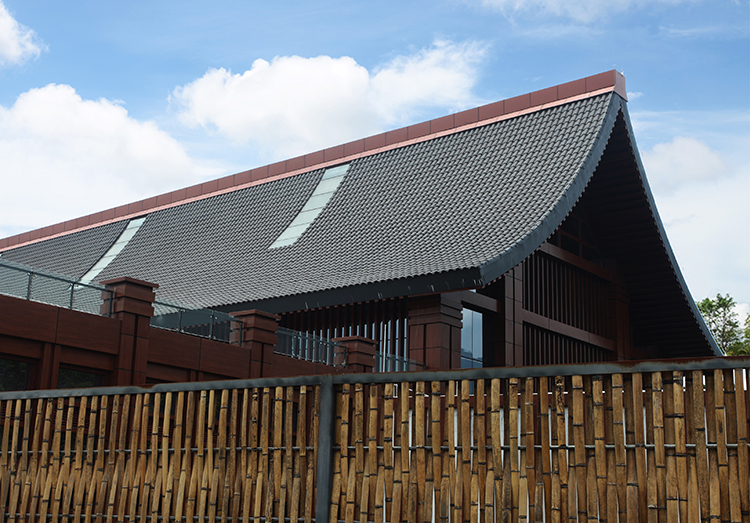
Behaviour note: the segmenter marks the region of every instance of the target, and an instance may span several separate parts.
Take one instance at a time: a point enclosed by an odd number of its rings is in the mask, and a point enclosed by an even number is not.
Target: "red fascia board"
[[[351,142],[335,146],[319,151],[207,182],[73,220],[33,231],[33,238],[28,232],[0,240],[0,252],[24,244],[38,241],[120,219],[131,218],[150,210],[169,207],[218,193],[232,191],[253,184],[273,181],[279,178],[309,172],[310,168],[320,168],[411,143],[485,124],[544,108],[608,91],[614,91],[627,101],[627,95],[624,76],[615,70],[605,72],[431,120]],[[121,213],[127,207],[127,214]]]
[[[287,160],[286,165],[286,169],[289,171],[301,169],[305,167],[305,156],[299,156],[294,158]]]
[[[235,182],[235,184],[240,185],[247,183],[248,183],[253,180],[252,179],[251,171],[243,171],[243,172],[235,174],[234,176]]]
[[[325,162],[325,154],[324,150],[321,150],[305,155],[305,167],[309,167]]]

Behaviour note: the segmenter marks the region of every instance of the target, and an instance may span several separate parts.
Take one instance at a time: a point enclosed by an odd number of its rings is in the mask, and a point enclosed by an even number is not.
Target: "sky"
[[[110,2],[105,1],[0,0],[0,238],[56,223],[312,151],[612,69],[625,74],[635,136],[657,206],[681,270],[696,301],[721,293],[734,295],[740,314],[750,313],[750,242],[748,238],[750,191],[750,0],[487,0],[259,2],[232,0],[210,3],[195,0]]]

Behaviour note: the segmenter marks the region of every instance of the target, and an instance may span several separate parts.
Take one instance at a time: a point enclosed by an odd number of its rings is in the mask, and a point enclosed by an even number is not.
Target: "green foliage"
[[[727,355],[733,355],[750,354],[750,314],[745,317],[743,329],[740,325],[737,314],[733,309],[736,304],[733,298],[728,294],[724,296],[717,294],[715,299],[706,298],[697,304],[707,325],[711,331],[720,349]]]

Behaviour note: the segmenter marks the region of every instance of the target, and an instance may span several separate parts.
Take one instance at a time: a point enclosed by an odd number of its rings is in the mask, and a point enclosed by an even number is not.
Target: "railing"
[[[409,372],[413,371],[424,370],[425,366],[413,360],[389,354],[385,354],[377,351],[376,356],[375,372]]]
[[[50,272],[41,270],[6,260],[0,259],[0,293],[32,301],[36,301],[83,312],[100,315],[111,316],[111,309],[102,310],[103,299],[111,304],[112,291],[102,286],[82,283],[68,277]]]
[[[226,313],[207,309],[192,309],[179,305],[158,301],[154,301],[154,315],[151,320],[151,326],[207,338],[228,343],[232,341],[231,334],[233,330],[242,330],[242,322]],[[234,340],[239,345],[241,338],[241,331]]]
[[[750,464],[748,440],[750,357],[714,358],[689,361],[660,361],[384,374],[351,374],[167,385],[87,390],[0,393],[0,516],[3,520],[78,521],[103,518],[120,521],[238,521],[375,522],[426,521],[463,522],[526,521],[746,521],[750,512]]]
[[[334,366],[346,366],[346,348],[342,345],[327,339],[281,327],[279,327],[277,334],[277,344],[274,348],[274,352],[297,359]]]
[[[25,299],[98,315],[112,316],[111,306],[114,291],[103,286],[90,283],[82,283],[74,279],[0,258],[0,293]],[[232,329],[241,329],[242,323],[225,313],[206,309],[198,310],[170,303],[155,301],[154,306],[154,316],[151,321],[152,326],[208,338],[229,343]],[[103,308],[102,303],[107,303],[110,307]],[[238,343],[241,338],[237,336]]]

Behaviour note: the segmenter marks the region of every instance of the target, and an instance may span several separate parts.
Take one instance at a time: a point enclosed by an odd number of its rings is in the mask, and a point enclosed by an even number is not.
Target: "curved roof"
[[[271,311],[300,309],[390,297],[483,286],[501,276],[537,249],[559,226],[585,192],[599,194],[591,208],[601,213],[596,222],[623,231],[620,236],[607,234],[604,249],[626,260],[622,269],[635,287],[632,299],[645,307],[674,307],[667,315],[691,334],[683,341],[693,347],[715,346],[685,286],[654,204],[632,136],[625,100],[613,88],[436,134],[373,152],[345,157],[294,175],[268,180],[151,211],[131,241],[97,277],[98,282],[123,275],[159,284],[159,299],[197,306],[234,310],[255,307]],[[6,250],[2,257],[79,278],[112,246],[128,221],[124,219]],[[347,172],[320,212],[291,246],[271,247],[311,199],[329,166],[348,164]],[[633,194],[624,204],[618,195],[626,185]],[[649,259],[632,255],[640,248],[649,248]],[[622,216],[637,217],[623,229]],[[620,218],[612,213],[621,200]],[[661,299],[648,289],[661,288]],[[648,323],[649,315],[633,320]]]

